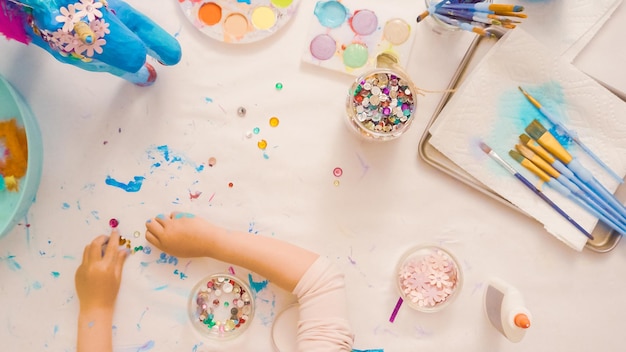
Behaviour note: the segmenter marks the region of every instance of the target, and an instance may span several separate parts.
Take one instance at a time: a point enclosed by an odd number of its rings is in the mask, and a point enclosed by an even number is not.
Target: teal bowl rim
[[[6,87],[15,104],[20,115],[18,119],[25,129],[27,138],[28,152],[27,168],[26,173],[21,180],[18,200],[12,214],[7,217],[8,221],[4,224],[0,224],[0,239],[13,229],[18,222],[25,216],[33,203],[40,184],[43,164],[43,146],[41,132],[37,121],[29,106],[19,93],[5,77],[0,74],[0,84]]]

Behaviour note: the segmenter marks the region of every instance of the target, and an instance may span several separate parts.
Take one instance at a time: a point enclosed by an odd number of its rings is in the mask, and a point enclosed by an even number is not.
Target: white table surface
[[[0,39],[0,72],[23,94],[40,122],[45,152],[42,179],[36,201],[23,221],[0,241],[0,349],[8,351],[75,351],[78,304],[74,288],[74,272],[80,263],[83,247],[97,235],[108,232],[110,218],[119,219],[121,231],[136,245],[147,245],[144,237],[133,238],[134,231],[143,233],[145,220],[159,213],[187,210],[234,229],[285,240],[318,252],[334,260],[345,273],[350,315],[356,335],[354,348],[393,351],[623,351],[626,335],[623,331],[626,254],[624,243],[607,253],[575,252],[544,231],[541,225],[429,166],[418,157],[418,142],[442,95],[436,92],[419,97],[417,119],[409,131],[396,141],[378,144],[361,141],[345,127],[344,102],[352,77],[300,63],[304,40],[316,1],[303,0],[296,16],[282,31],[264,41],[243,45],[224,44],[202,35],[184,18],[176,1],[128,1],[178,37],[184,51],[180,64],[170,67],[157,66],[158,78],[154,87],[140,88],[107,74],[91,73],[55,61],[41,49]],[[191,332],[187,316],[187,301],[191,287],[207,274],[226,271],[230,265],[210,259],[183,259],[162,264],[159,251],[154,247],[150,254],[140,252],[128,257],[114,320],[114,344],[117,351],[271,351],[271,325],[275,316],[295,298],[271,283],[256,294],[257,314],[247,332],[230,343],[215,343]],[[461,259],[465,280],[459,298],[442,312],[427,315],[403,306],[393,324],[388,321],[398,296],[393,278],[396,261],[411,246],[426,242],[440,243]],[[406,69],[421,89],[444,90],[473,36],[460,32],[436,34],[427,23],[417,26],[411,60]],[[534,318],[523,342],[513,344],[493,329],[484,314],[482,298],[486,280],[497,275],[520,289]],[[107,175],[123,183],[144,175],[143,188],[134,194],[104,183]],[[164,146],[183,161],[167,163],[155,149]],[[272,129],[267,123],[271,115],[280,118],[280,125]],[[261,137],[269,142],[265,154],[256,145]],[[245,279],[249,271],[234,267],[236,274]],[[341,178],[332,176],[335,166],[344,169]],[[248,109],[245,117],[236,116],[239,106]],[[205,165],[211,156],[218,161],[212,168]],[[244,136],[258,126],[259,135]],[[276,82],[284,83],[281,92],[273,88]],[[255,282],[264,279],[253,273]],[[415,3],[416,14],[423,7]],[[197,200],[189,197],[199,191]]]

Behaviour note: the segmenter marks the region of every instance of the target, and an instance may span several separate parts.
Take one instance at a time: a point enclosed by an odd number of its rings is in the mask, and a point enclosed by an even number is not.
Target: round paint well
[[[293,0],[271,0],[271,3],[278,8],[286,8],[292,4],[293,2]]]
[[[340,26],[345,22],[347,18],[348,12],[345,6],[337,1],[330,0],[325,2],[317,2],[314,12],[318,20],[321,25],[327,28],[336,28]]]
[[[336,41],[330,36],[326,34],[320,34],[313,39],[310,44],[310,51],[313,57],[320,60],[327,60],[333,57],[336,51]]]
[[[363,66],[367,63],[368,57],[368,51],[366,46],[362,44],[349,44],[345,49],[343,55],[343,62],[345,66],[353,68],[358,68]]]
[[[201,22],[209,26],[212,26],[220,22],[222,15],[222,8],[217,4],[213,2],[209,2],[202,5],[198,10],[198,17]]]
[[[228,16],[224,21],[223,27],[226,34],[230,35],[236,38],[241,38],[247,33],[248,29],[248,23],[247,19],[243,14],[239,13],[233,13]]]
[[[266,30],[272,28],[276,23],[277,18],[275,12],[269,7],[265,6],[261,6],[254,9],[251,16],[251,21],[255,28],[262,30]]]
[[[354,14],[350,20],[350,25],[352,29],[356,34],[363,35],[367,35],[371,34],[376,30],[378,25],[378,21],[377,17],[375,13],[369,10],[358,10]]]
[[[410,28],[409,24],[405,21],[401,19],[392,19],[387,22],[384,27],[383,34],[384,38],[388,41],[394,45],[398,45],[402,44],[407,41],[410,35]]]

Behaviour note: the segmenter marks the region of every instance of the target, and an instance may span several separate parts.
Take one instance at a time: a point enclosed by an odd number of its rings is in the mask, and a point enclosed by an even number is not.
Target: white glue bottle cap
[[[500,279],[496,278],[492,278],[488,283],[485,293],[485,310],[490,321],[493,326],[508,339],[513,342],[518,342],[522,340],[527,330],[531,324],[532,317],[529,311],[526,307],[521,293],[514,287]]]

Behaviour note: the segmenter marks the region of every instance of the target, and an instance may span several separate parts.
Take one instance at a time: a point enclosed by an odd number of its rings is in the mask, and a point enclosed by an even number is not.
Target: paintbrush
[[[448,0],[444,0],[434,5],[429,6],[429,8],[425,11],[418,15],[416,20],[418,23],[420,22],[431,14],[433,14],[440,8],[445,4],[449,1]]]
[[[560,208],[556,204],[515,169],[505,161],[486,144],[480,141],[480,148],[505,169],[522,182],[525,186],[531,190],[557,212],[571,223],[575,227],[588,238],[593,239],[593,236],[590,234],[565,212]]]
[[[519,90],[522,92],[529,102],[539,110],[539,112],[549,120],[549,122],[556,126],[562,131],[577,144],[595,161],[603,168],[616,180],[620,183],[623,183],[623,179],[606,164],[579,139],[577,133],[566,128],[562,122],[554,116],[541,105],[538,101],[522,88],[518,86]]]
[[[620,214],[622,218],[626,217],[626,208],[615,198],[613,194],[606,190],[582,164],[570,154],[565,149],[551,133],[541,125],[539,121],[535,119],[525,129],[529,136],[540,144],[544,148],[563,163],[578,178],[596,193],[609,203],[613,209]]]
[[[510,150],[509,155],[515,160],[538,177],[552,188],[577,204],[591,214],[622,235],[626,233],[626,226],[619,223],[614,217],[608,216],[605,212],[601,212],[590,199],[589,199],[572,183],[566,179],[560,181],[542,170],[541,168],[518,151]]]
[[[600,207],[596,209],[601,212],[608,212],[607,216],[615,217],[617,221],[626,224],[625,219],[620,216],[610,205],[596,194],[577,178],[564,165],[561,169],[567,170],[569,177],[561,173],[551,165],[554,161],[552,156],[540,146],[538,147],[546,153],[542,153],[547,160],[536,154],[530,148],[523,144],[517,144],[516,149],[526,158],[546,173],[552,177],[579,197],[594,206]],[[527,136],[525,138],[531,138]]]
[[[437,13],[454,19],[457,19],[467,21],[475,21],[481,23],[492,25],[504,25],[501,21],[495,19],[487,18],[488,14],[476,12],[472,12],[463,10],[439,9],[435,12]]]
[[[433,13],[434,16],[444,22],[450,25],[455,26],[461,29],[478,34],[482,36],[489,37],[495,37],[494,33],[487,32],[484,28],[461,21],[447,17],[438,13]]]
[[[468,10],[472,10],[482,12],[511,12],[515,13],[524,11],[524,7],[519,5],[505,4],[494,4],[488,3],[482,2],[484,3],[466,4],[445,4],[444,7],[452,9]]]

